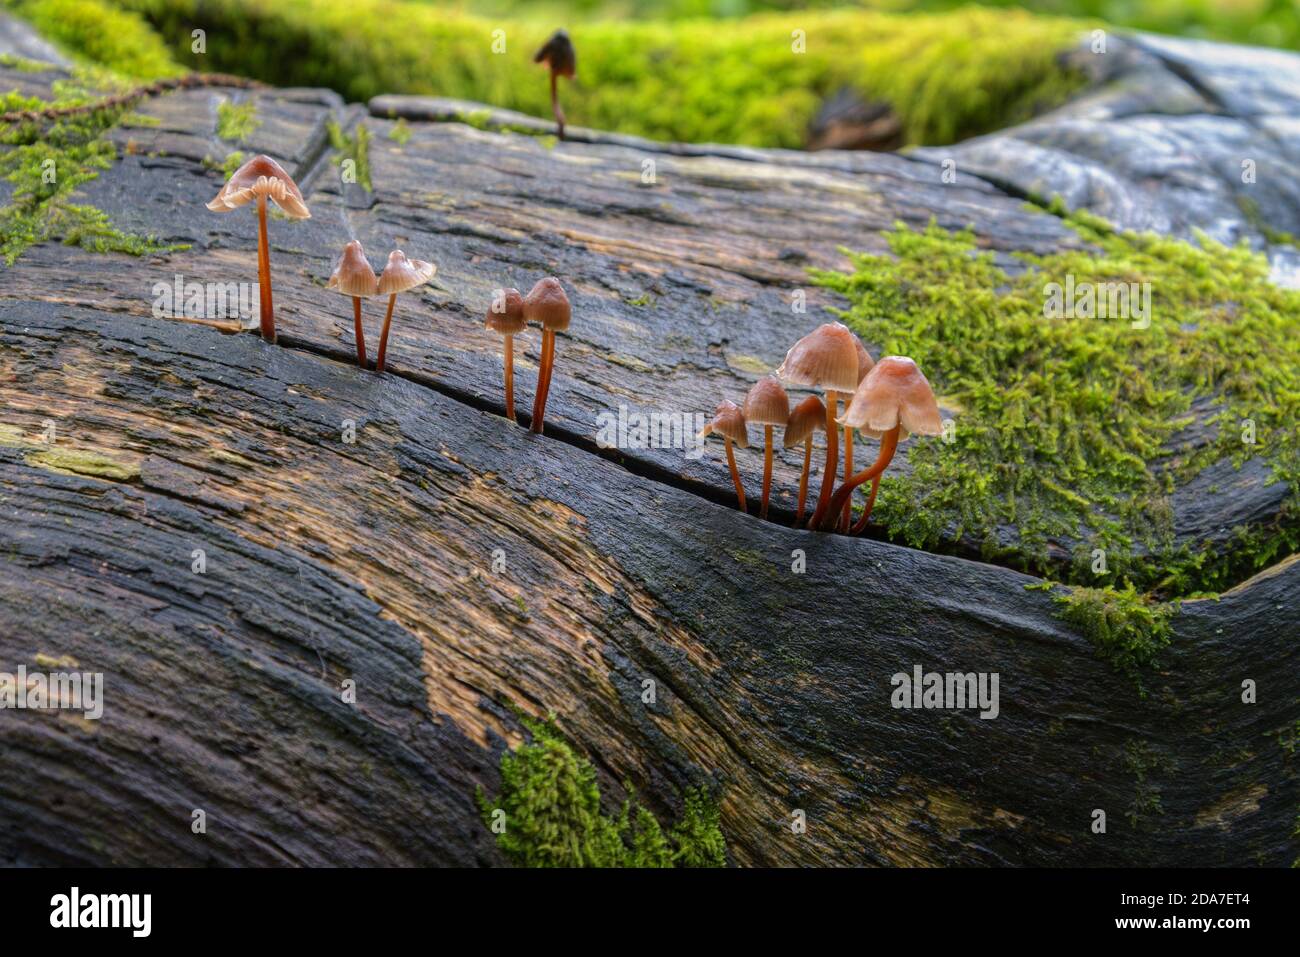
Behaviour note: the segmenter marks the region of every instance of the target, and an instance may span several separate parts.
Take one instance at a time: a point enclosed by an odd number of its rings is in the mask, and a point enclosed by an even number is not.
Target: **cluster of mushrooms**
[[[276,341],[267,232],[267,201],[272,201],[291,218],[308,219],[311,214],[296,183],[276,161],[265,155],[257,155],[239,167],[206,208],[215,212],[229,212],[256,200],[259,222],[258,249],[260,325],[263,338],[270,342]],[[355,240],[347,242],[326,286],[353,298],[355,339],[359,366],[367,367],[364,333],[361,318],[361,299],[379,295],[389,297],[376,360],[376,372],[383,372],[389,334],[397,295],[428,282],[437,270],[432,263],[409,259],[402,250],[393,250],[381,275],[377,276],[367,260],[361,243]]]
[[[530,430],[540,434],[543,430],[545,410],[555,359],[556,333],[568,328],[571,317],[570,301],[558,280],[553,277],[545,277],[534,285],[527,296],[522,296],[516,288],[502,289],[494,298],[485,318],[485,327],[503,336],[505,412],[507,418],[515,421],[513,378],[513,337],[524,332],[530,320],[542,327],[542,348]]]
[[[536,321],[543,329],[542,354],[530,429],[541,434],[556,349],[556,333],[567,329],[572,315],[569,299],[557,279],[549,276],[537,282],[526,298],[513,288],[502,290],[490,306],[485,326],[503,336],[506,416],[514,421],[513,370],[513,337],[525,331],[528,321]],[[215,212],[228,212],[255,201],[259,218],[258,253],[260,324],[262,336],[271,343],[276,341],[267,234],[267,205],[268,199],[294,219],[310,219],[310,212],[299,189],[287,172],[269,156],[257,155],[241,166],[206,207]],[[386,351],[397,295],[431,281],[437,269],[431,262],[409,259],[402,250],[391,251],[381,275],[376,275],[359,240],[347,242],[326,286],[352,298],[355,341],[359,366],[366,368],[367,360],[362,318],[362,299],[378,295],[388,295],[387,310],[381,332],[375,367],[376,372],[384,371]]]
[[[804,459],[797,500],[796,527],[803,523],[814,435],[818,431],[826,432],[826,459],[818,500],[806,527],[814,530],[847,532],[857,536],[867,527],[882,475],[896,452],[898,443],[911,435],[939,435],[943,428],[937,401],[930,385],[912,358],[888,355],[875,363],[858,337],[840,322],[826,323],[796,342],[775,374],[759,380],[750,390],[742,407],[723,400],[700,436],[721,435],[741,511],[747,511],[746,497],[732,447],[748,448],[750,424],[764,427],[764,467],[760,517],[766,518],[771,488],[774,428],[783,427],[784,448],[804,447]],[[880,441],[876,462],[861,471],[853,472],[853,437],[855,430]],[[851,522],[853,490],[871,480],[871,492],[858,522]],[[783,381],[791,386],[825,392],[825,402],[814,393],[792,408]],[[834,487],[838,466],[840,428],[844,439],[844,480],[837,491]],[[838,412],[841,396],[849,400],[843,415]]]

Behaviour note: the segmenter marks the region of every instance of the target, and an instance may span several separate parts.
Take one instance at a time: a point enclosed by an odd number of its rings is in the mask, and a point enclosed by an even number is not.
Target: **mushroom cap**
[[[798,341],[788,352],[776,375],[791,384],[839,392],[852,392],[858,385],[859,356],[854,334],[841,323],[833,322],[822,325]]]
[[[854,335],[855,342],[858,356],[858,385],[862,381],[875,365],[874,361],[866,348],[858,337]]]
[[[789,400],[784,388],[775,377],[767,376],[755,383],[746,396],[743,410],[746,421],[756,425],[786,425],[790,413]]]
[[[386,295],[400,293],[427,282],[433,277],[437,269],[436,265],[428,262],[408,259],[402,250],[393,250],[389,255],[387,263],[378,282],[378,293]]]
[[[928,381],[911,358],[902,356],[886,356],[879,361],[857,389],[845,413],[838,421],[842,426],[856,429],[876,438],[897,426],[901,426],[903,439],[909,434],[936,435],[942,433],[942,421],[936,398]]]
[[[795,447],[806,440],[810,440],[816,431],[825,431],[826,417],[826,408],[820,396],[813,395],[807,397],[792,410],[787,421],[784,434],[784,447],[788,449]]]
[[[524,315],[524,299],[516,288],[508,288],[503,291],[503,297],[495,297],[485,317],[485,327],[501,335],[516,335],[524,331],[527,325]]]
[[[523,300],[524,317],[526,321],[539,322],[546,330],[561,331],[569,326],[571,318],[571,308],[569,300],[558,280],[553,277],[547,277],[538,281]]]
[[[335,289],[343,294],[356,297],[366,297],[375,295],[378,291],[378,282],[374,272],[366,258],[361,242],[354,240],[347,243],[327,283],[327,288]]]
[[[734,403],[724,400],[717,405],[714,417],[698,435],[702,439],[713,433],[719,434],[735,443],[740,448],[747,448],[749,444],[746,421],[742,409]]]
[[[215,212],[227,212],[244,205],[261,195],[269,196],[288,216],[299,219],[310,219],[310,212],[297,185],[289,175],[276,161],[265,155],[258,154],[238,168],[206,208]]]
[[[546,62],[553,73],[572,79],[576,74],[576,52],[569,36],[565,30],[557,29],[534,56],[534,63]]]

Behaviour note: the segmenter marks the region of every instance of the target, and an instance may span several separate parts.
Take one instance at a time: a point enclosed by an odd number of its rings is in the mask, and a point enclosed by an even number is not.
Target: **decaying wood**
[[[305,185],[313,220],[270,223],[280,345],[151,316],[154,282],[255,280],[255,216],[206,214],[225,151],[211,124],[220,90],[186,90],[146,104],[161,125],[117,130],[125,156],[83,192],[121,227],[195,245],[192,251],[138,260],[46,244],[5,272],[0,311],[0,671],[58,661],[106,676],[105,718],[91,723],[63,713],[0,712],[0,858],[15,863],[461,864],[501,862],[473,803],[477,787],[495,793],[500,750],[522,739],[508,705],[557,716],[615,797],[625,780],[667,818],[687,784],[705,782],[718,794],[731,858],[738,864],[1290,864],[1298,763],[1278,735],[1295,722],[1297,562],[1280,566],[1214,601],[1186,602],[1145,700],[1098,658],[1031,578],[1003,568],[873,542],[793,531],[729,509],[730,481],[718,455],[694,462],[675,450],[597,450],[594,417],[612,408],[692,412],[740,395],[831,302],[805,283],[807,265],[842,265],[839,245],[876,249],[892,221],[968,226],[1000,254],[1076,243],[1059,223],[986,186],[943,187],[933,167],[896,157],[819,160],[672,154],[618,144],[545,142],[448,123],[412,122],[409,143],[388,140],[389,121],[371,118],[373,194],[339,181],[325,145],[324,122],[356,120],[337,100],[303,92],[256,94],[262,126],[241,149],[271,152]],[[496,286],[525,287],[545,272],[565,278],[576,312],[559,352],[544,438],[501,418],[500,343],[480,322]],[[356,369],[347,310],[323,285],[340,246],[355,235],[376,262],[393,246],[440,265],[433,287],[399,301],[385,376]],[[913,669],[999,673],[1000,715],[892,709],[890,677]],[[778,474],[778,512],[791,509],[799,462],[792,454]],[[529,336],[518,387],[529,396],[538,340]],[[791,313],[793,289],[808,289],[809,314]],[[1240,704],[1244,679],[1259,684],[1258,704]],[[191,833],[193,810],[207,811],[207,835]],[[1107,834],[1092,833],[1094,809],[1107,812]],[[642,185],[643,159],[655,160],[656,183]],[[346,680],[356,681],[356,705],[341,700]]]

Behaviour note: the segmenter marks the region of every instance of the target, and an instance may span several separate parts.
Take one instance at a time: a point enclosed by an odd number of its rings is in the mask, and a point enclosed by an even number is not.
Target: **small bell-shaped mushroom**
[[[545,412],[555,359],[556,333],[567,329],[571,320],[571,304],[559,281],[553,277],[546,277],[536,283],[523,301],[525,320],[539,323],[543,327],[542,350],[531,425],[531,431],[541,434],[543,430]]]
[[[327,283],[327,288],[337,289],[341,293],[352,297],[354,306],[354,319],[355,337],[359,366],[366,368],[366,352],[361,317],[361,299],[378,293],[378,280],[366,257],[361,242],[354,240],[347,243]]]
[[[485,327],[501,335],[503,339],[505,414],[511,421],[515,421],[513,378],[513,337],[525,331],[527,324],[524,315],[524,300],[517,289],[507,288],[497,292],[485,318]]]
[[[828,530],[857,486],[882,474],[894,456],[898,443],[909,434],[937,435],[942,433],[942,421],[936,398],[928,381],[911,358],[900,356],[889,356],[881,359],[863,380],[839,423],[881,440],[876,463],[854,475],[835,493],[822,524],[822,530]],[[874,503],[874,489],[862,516],[854,529],[858,531],[865,527]]]
[[[838,415],[838,392],[851,393],[858,385],[859,358],[854,334],[840,322],[824,324],[797,342],[790,350],[776,374],[790,384],[824,390],[826,394],[827,438],[827,454],[817,506],[810,521],[809,528],[818,528],[829,504],[838,463],[838,445],[835,419]]]
[[[264,155],[257,155],[239,167],[206,208],[215,212],[229,212],[256,199],[259,222],[258,247],[259,299],[261,334],[266,341],[275,343],[276,339],[271,283],[269,249],[267,234],[267,201],[268,197],[289,216],[296,219],[310,219],[310,212],[299,189],[287,172],[274,160]]]
[[[377,288],[380,295],[388,295],[389,299],[377,354],[376,372],[383,372],[385,363],[386,349],[396,299],[398,294],[428,282],[434,276],[437,267],[432,263],[408,259],[401,250],[394,250],[389,255],[387,263],[379,279]]]
[[[739,510],[747,512],[746,497],[733,452],[733,443],[743,449],[749,446],[747,427],[744,414],[740,407],[729,401],[724,400],[718,404],[714,417],[699,434],[701,440],[714,433],[723,436],[727,459],[737,496]]]

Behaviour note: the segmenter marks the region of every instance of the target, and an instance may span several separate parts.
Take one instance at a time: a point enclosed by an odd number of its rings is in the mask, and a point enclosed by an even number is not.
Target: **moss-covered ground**
[[[889,236],[892,255],[855,255],[850,272],[818,272],[817,281],[849,298],[844,320],[884,353],[911,355],[926,372],[955,425],[947,439],[912,439],[910,473],[886,473],[875,516],[897,540],[928,549],[953,538],[973,544],[986,556],[1079,587],[1059,595],[1062,616],[1080,628],[1120,671],[1135,677],[1169,640],[1170,600],[1219,591],[1300,548],[1300,438],[1294,430],[1300,408],[1300,293],[1273,285],[1266,260],[1243,246],[1228,249],[1203,236],[1196,243],[1118,231],[1092,216],[1074,215],[1066,220],[1089,245],[1085,250],[1021,257],[1025,269],[1014,274],[998,266],[970,233],[898,227]],[[1290,491],[1271,525],[1232,528],[1227,545],[1180,541],[1174,535],[1170,497],[1174,489],[1218,461],[1238,465],[1257,456]],[[1053,317],[1048,308],[1052,286],[1079,283],[1150,284],[1149,322],[1131,317]],[[1208,414],[1209,441],[1189,441],[1184,433]],[[1074,543],[1070,561],[1062,567],[1048,552],[1053,543]]]
[[[1083,79],[1062,69],[1057,56],[1075,45],[1087,25],[1084,21],[974,8],[942,14],[902,16],[852,9],[754,16],[723,28],[714,20],[623,22],[577,18],[568,24],[578,51],[579,79],[563,83],[562,98],[571,123],[662,139],[799,147],[811,121],[823,99],[846,87],[894,107],[911,143],[943,143],[1004,126],[1063,100]],[[119,58],[123,72],[138,75],[138,63],[155,62],[157,71],[174,69],[175,61],[197,70],[241,73],[280,85],[329,85],[355,101],[392,92],[426,93],[478,101],[549,117],[546,71],[530,61],[555,21],[485,19],[405,0],[282,0],[274,5],[257,0],[58,0],[87,9],[96,5],[133,18],[123,36],[136,37],[142,16],[156,29],[154,41],[140,41],[136,51],[103,51],[91,29],[83,42],[67,27],[58,37],[71,49],[112,67]],[[193,53],[193,30],[206,30],[206,52]],[[23,11],[32,0],[0,0]],[[165,57],[158,53],[158,36],[167,38]],[[498,29],[505,49],[494,53]]]
[[[1084,0],[979,0],[981,5],[992,7],[1032,7],[1036,12],[1062,16],[1095,17],[1115,25],[1164,33],[1295,49],[1300,46],[1300,6],[1287,0]],[[475,0],[473,7],[480,16],[537,17],[557,22],[574,22],[582,18],[678,19],[708,17],[732,19],[763,11],[788,11],[795,8],[818,9],[855,6],[897,13],[945,11],[968,5],[972,0]]]
[[[913,440],[911,474],[885,478],[876,512],[893,534],[917,547],[934,547],[946,533],[976,544],[984,554],[1083,584],[1133,584],[1175,596],[1222,589],[1300,545],[1295,522],[1300,443],[1293,427],[1300,407],[1300,293],[1272,284],[1266,259],[1243,246],[1229,249],[1201,236],[1199,246],[1154,235],[1118,232],[1096,218],[1078,214],[1067,220],[1089,245],[1087,250],[1021,257],[1026,269],[1012,276],[968,233],[898,228],[889,235],[893,256],[855,255],[851,273],[818,272],[817,281],[849,297],[845,321],[885,353],[911,355],[924,369],[957,423],[950,440]],[[1225,550],[1174,542],[1169,498],[1174,487],[1222,459],[1238,463],[1259,456],[1292,491],[1276,529],[1240,529],[1239,546]],[[1134,318],[1048,317],[1048,285],[1078,283],[1150,284],[1150,325]],[[1210,399],[1212,442],[1183,445],[1178,436],[1195,421],[1192,405]],[[1071,565],[1062,571],[1048,557],[1049,542],[1076,542]],[[1104,571],[1095,550],[1105,550]]]
[[[52,121],[26,121],[0,125],[0,176],[14,187],[8,201],[0,210],[0,259],[10,265],[33,244],[54,240],[101,252],[111,251],[138,255],[172,248],[152,237],[127,234],[113,226],[106,214],[93,206],[75,201],[78,188],[112,165],[118,155],[106,134],[129,112],[127,107],[99,108]],[[78,68],[71,79],[56,81],[50,101],[0,90],[0,113],[91,104],[107,93],[119,92],[130,86],[123,77],[98,68]]]

